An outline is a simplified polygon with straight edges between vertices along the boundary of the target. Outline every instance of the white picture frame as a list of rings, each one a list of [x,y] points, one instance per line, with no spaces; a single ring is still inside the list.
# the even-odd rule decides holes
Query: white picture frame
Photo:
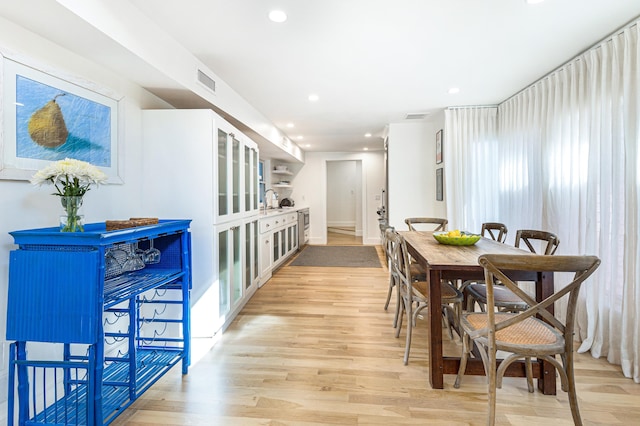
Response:
[[[0,99],[0,180],[30,180],[34,173],[54,161],[70,158],[86,161],[100,168],[108,177],[107,183],[120,184],[124,182],[121,176],[119,136],[121,115],[121,97],[107,89],[99,87],[95,84],[36,63],[30,59],[0,50],[0,85],[2,92]],[[58,110],[69,136],[56,140],[57,147],[34,136],[38,125],[34,119],[36,111],[44,109],[47,104],[50,110]],[[40,114],[39,118],[46,117],[51,115]],[[51,100],[56,105],[51,108]]]

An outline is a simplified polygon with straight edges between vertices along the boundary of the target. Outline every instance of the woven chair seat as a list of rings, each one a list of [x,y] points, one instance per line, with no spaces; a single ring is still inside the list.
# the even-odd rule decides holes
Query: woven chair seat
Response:
[[[552,354],[564,352],[564,339],[562,335],[546,323],[533,317],[529,317],[520,322],[500,330],[496,331],[496,346],[498,350],[505,350],[510,351],[516,348],[521,352],[526,352],[528,348],[533,349],[537,349],[536,353],[540,353],[539,348],[543,344],[545,347],[543,353]],[[475,312],[463,315],[461,319],[462,325],[466,332],[473,336],[476,331],[487,327],[488,317],[486,313]],[[495,313],[495,320],[497,324],[506,320],[516,315],[511,313]]]
[[[456,303],[463,301],[463,295],[452,286],[446,282],[441,282],[441,298],[443,304]],[[428,291],[428,281],[418,281],[413,283],[414,294],[416,291],[426,300],[426,295]]]

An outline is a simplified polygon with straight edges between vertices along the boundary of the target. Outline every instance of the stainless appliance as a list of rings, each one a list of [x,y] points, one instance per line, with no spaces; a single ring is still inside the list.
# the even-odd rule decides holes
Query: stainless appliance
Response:
[[[310,220],[309,209],[305,208],[298,211],[298,227],[299,245],[298,243],[299,251],[305,245],[309,242],[309,234]]]
[[[381,189],[381,206],[377,209],[379,227],[382,232],[388,225],[388,219],[386,205],[386,193],[385,189]]]

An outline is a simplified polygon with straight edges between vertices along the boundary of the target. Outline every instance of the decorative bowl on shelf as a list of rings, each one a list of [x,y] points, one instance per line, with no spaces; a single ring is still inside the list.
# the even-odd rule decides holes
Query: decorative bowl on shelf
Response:
[[[434,237],[439,243],[447,245],[468,246],[473,245],[479,241],[481,237],[481,235],[463,232],[461,232],[458,234],[451,234],[445,231],[443,232],[434,232],[433,235]]]

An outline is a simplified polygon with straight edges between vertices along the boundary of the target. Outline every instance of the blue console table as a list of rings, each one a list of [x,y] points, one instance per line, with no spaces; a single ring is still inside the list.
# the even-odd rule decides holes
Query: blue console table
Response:
[[[14,424],[15,414],[20,425],[107,425],[173,366],[181,361],[183,374],[187,373],[190,362],[190,311],[189,294],[191,286],[190,220],[160,220],[158,224],[112,231],[107,231],[104,223],[87,224],[83,233],[61,233],[57,227],[10,232],[19,248],[11,252],[10,257],[6,339],[11,341],[8,404],[8,425]],[[38,359],[30,358],[27,350],[33,342],[38,342]]]

